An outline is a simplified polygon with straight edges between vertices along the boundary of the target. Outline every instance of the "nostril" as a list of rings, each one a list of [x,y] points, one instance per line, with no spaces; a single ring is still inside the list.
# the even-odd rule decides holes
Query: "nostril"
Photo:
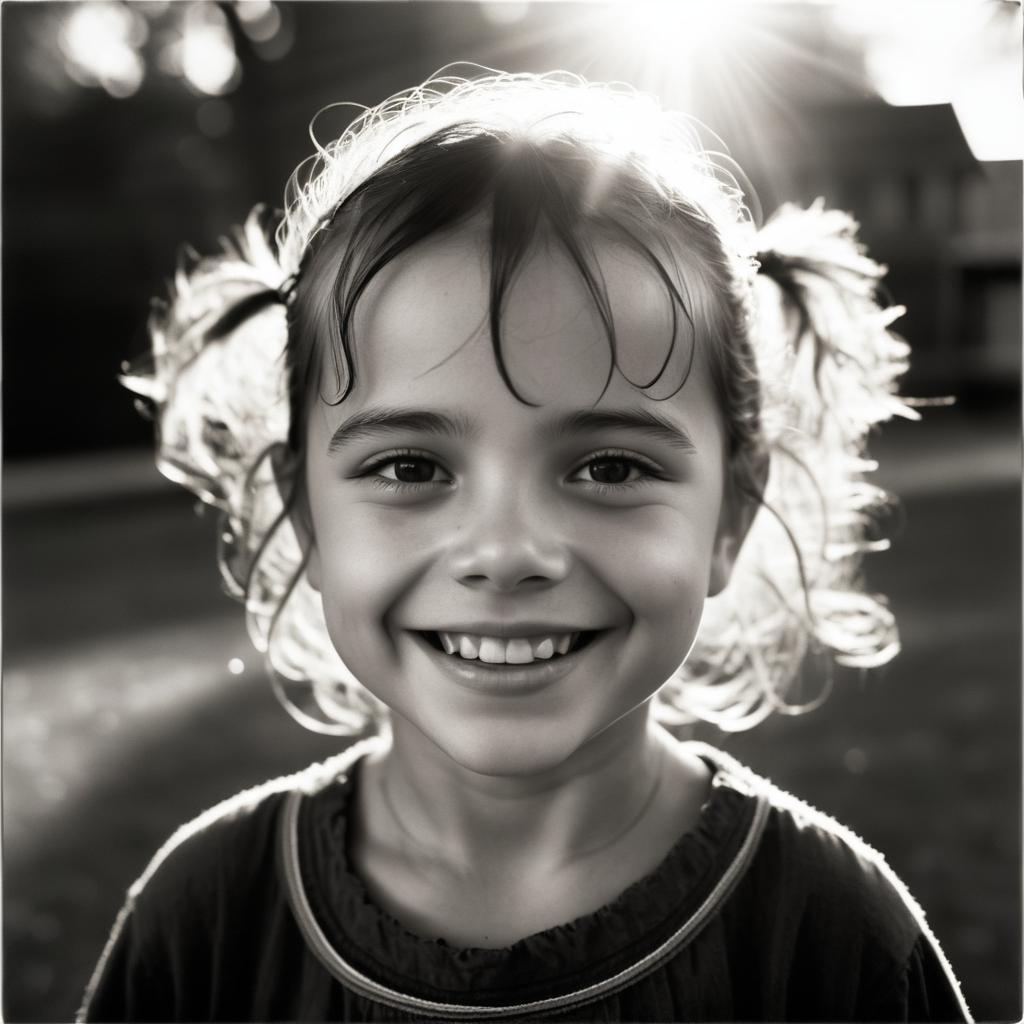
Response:
[[[474,539],[468,539],[451,554],[450,567],[451,575],[466,587],[491,587],[504,591],[522,587],[540,588],[564,579],[570,571],[571,559],[568,551],[561,543],[541,544],[527,532],[513,529],[513,524],[506,522],[502,538],[478,536]]]

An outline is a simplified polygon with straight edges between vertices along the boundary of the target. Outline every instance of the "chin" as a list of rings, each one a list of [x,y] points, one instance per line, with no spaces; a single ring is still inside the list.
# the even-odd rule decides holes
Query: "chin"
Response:
[[[558,768],[571,758],[581,744],[574,742],[566,728],[538,728],[535,722],[512,723],[505,721],[489,727],[476,723],[471,727],[456,730],[446,729],[438,733],[429,734],[429,738],[453,761],[464,769],[482,776],[493,777],[521,778],[543,775]]]

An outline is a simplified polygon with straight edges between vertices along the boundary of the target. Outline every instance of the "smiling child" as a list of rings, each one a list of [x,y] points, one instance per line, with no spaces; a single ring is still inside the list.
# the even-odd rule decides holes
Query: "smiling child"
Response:
[[[154,320],[154,367],[127,380],[159,408],[161,468],[224,511],[224,578],[246,604],[253,641],[266,652],[278,691],[304,681],[338,733],[371,737],[327,763],[236,797],[176,833],[132,889],[87,993],[81,1020],[969,1020],[951,971],[916,905],[880,856],[845,829],[706,745],[680,742],[666,729],[702,719],[733,730],[754,724],[780,705],[809,647],[861,668],[887,661],[899,647],[885,602],[861,592],[855,567],[878,495],[864,480],[863,438],[871,424],[908,411],[893,394],[906,352],[873,297],[880,269],[861,253],[845,214],[787,209],[757,232],[734,184],[700,147],[691,123],[625,88],[590,85],[567,76],[493,75],[468,81],[437,79],[365,113],[294,182],[272,242],[258,213],[226,254],[179,273],[171,305]]]

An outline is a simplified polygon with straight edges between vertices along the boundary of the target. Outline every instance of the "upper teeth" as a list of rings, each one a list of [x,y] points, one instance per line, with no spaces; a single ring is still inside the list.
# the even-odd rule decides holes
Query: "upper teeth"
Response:
[[[550,659],[555,653],[566,654],[579,633],[554,634],[528,637],[502,638],[459,633],[439,632],[438,636],[447,654],[459,654],[462,658],[494,664],[527,664],[539,659],[543,660]]]

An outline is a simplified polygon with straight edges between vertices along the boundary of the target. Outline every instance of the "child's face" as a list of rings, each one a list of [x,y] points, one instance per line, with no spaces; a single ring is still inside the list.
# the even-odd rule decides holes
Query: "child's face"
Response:
[[[695,637],[705,596],[725,584],[734,546],[723,501],[725,434],[699,347],[686,384],[672,399],[657,402],[616,373],[602,396],[610,358],[604,328],[575,270],[553,249],[538,248],[512,289],[503,319],[505,362],[515,386],[536,408],[517,401],[499,375],[487,327],[486,239],[480,230],[467,229],[412,249],[379,275],[361,302],[355,323],[357,383],[349,398],[335,406],[317,400],[309,416],[307,474],[313,533],[308,576],[321,592],[330,635],[347,666],[372,693],[458,763],[485,774],[528,774],[559,766],[614,724],[645,714],[645,703],[684,660]],[[669,302],[651,273],[615,249],[597,248],[614,310],[620,364],[634,381],[654,377],[668,349]],[[661,393],[672,391],[685,371],[691,343],[683,329]],[[567,633],[587,639],[583,648],[558,657]],[[458,643],[482,662],[440,649]]]

